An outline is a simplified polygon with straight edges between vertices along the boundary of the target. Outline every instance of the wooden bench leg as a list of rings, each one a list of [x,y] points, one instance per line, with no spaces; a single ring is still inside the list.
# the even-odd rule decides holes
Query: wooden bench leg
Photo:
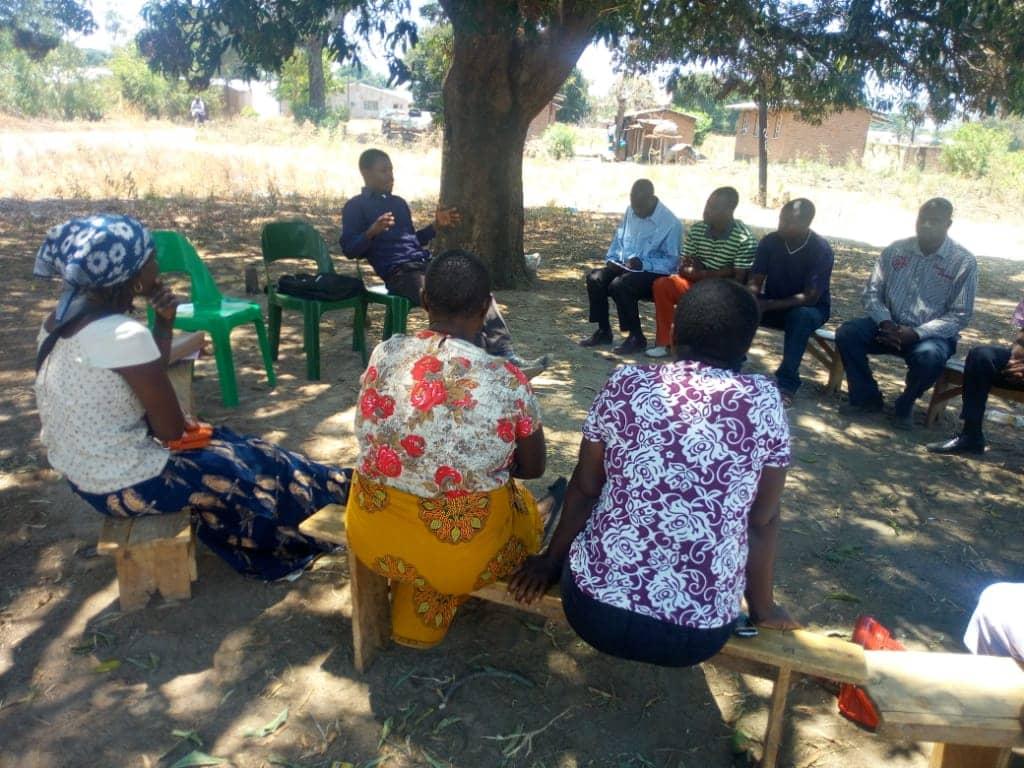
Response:
[[[122,612],[129,612],[145,607],[151,594],[157,590],[154,571],[151,561],[146,550],[124,550],[118,552],[115,557],[116,570],[118,583],[120,608]]]
[[[838,393],[841,388],[845,372],[841,356],[839,352],[838,347],[816,336],[812,339],[825,354],[829,360],[828,367],[828,380],[826,386],[826,393]]]
[[[1006,768],[1009,764],[1012,750],[996,747],[989,747],[936,743],[932,752],[929,768]]]
[[[950,376],[945,370],[940,376],[933,388],[926,416],[926,426],[931,427],[944,411],[948,401],[962,394],[964,388]]]
[[[391,631],[390,606],[388,584],[387,578],[373,572],[361,562],[350,550],[349,555],[350,586],[352,605],[352,624],[354,663],[356,670],[361,673],[365,672],[379,651],[389,643]]]
[[[845,373],[842,358],[836,349],[829,371],[829,376],[826,388],[826,392],[831,393],[838,393],[841,389]]]
[[[188,600],[191,596],[191,582],[197,579],[194,552],[194,543],[190,540],[170,540],[143,547],[130,548],[119,551],[115,558],[121,610],[126,613],[146,606],[152,594],[158,593],[168,600]]]
[[[187,555],[188,559],[190,580],[193,582],[197,581],[198,577],[196,555],[196,546],[195,531],[192,529],[188,547],[188,551]]]
[[[761,768],[775,768],[784,731],[786,703],[791,680],[791,671],[788,667],[780,668],[774,685],[761,763]]]
[[[190,541],[181,541],[176,540],[165,543],[160,543],[151,547],[151,556],[156,564],[156,588],[166,600],[186,600],[191,598],[191,584],[195,570],[194,559],[194,548]]]

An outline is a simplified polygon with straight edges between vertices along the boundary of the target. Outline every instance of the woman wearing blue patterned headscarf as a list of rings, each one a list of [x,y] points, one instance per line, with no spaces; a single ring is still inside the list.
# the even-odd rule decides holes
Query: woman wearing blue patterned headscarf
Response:
[[[217,428],[203,448],[170,451],[167,446],[185,434],[186,420],[166,372],[178,299],[161,281],[150,234],[138,221],[125,216],[105,214],[72,220],[51,230],[37,255],[34,272],[37,276],[62,278],[64,285],[57,306],[40,331],[35,390],[42,426],[41,438],[52,466],[65,475],[75,493],[104,515],[119,516],[192,512],[199,538],[243,574],[273,580],[301,568],[332,546],[298,533],[297,525],[323,505],[348,501],[349,473],[316,463],[264,441]],[[136,297],[144,298],[155,311],[153,331],[129,316]]]

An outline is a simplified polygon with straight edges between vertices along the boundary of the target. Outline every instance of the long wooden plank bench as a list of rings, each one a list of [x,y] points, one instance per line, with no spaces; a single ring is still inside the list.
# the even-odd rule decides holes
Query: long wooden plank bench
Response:
[[[930,768],[1006,768],[1012,748],[1024,748],[1021,718],[1024,714],[1024,668],[1012,660],[963,654],[907,652],[870,652],[853,643],[802,630],[787,633],[763,629],[756,638],[732,638],[710,663],[773,680],[773,689],[761,763],[762,768],[775,768],[784,731],[786,700],[794,676],[805,675],[863,686],[881,714],[878,735],[887,739],[935,742]],[[365,566],[349,552],[354,664],[361,673],[390,641],[390,615],[387,580]],[[557,621],[565,620],[557,588],[529,607],[508,596],[505,584],[496,583],[473,593],[477,598],[526,611]],[[346,543],[343,506],[330,504],[300,524],[301,532],[336,543]]]
[[[794,676],[804,675],[863,685],[867,678],[864,650],[856,644],[823,636],[809,631],[783,632],[762,630],[756,638],[732,638],[711,663],[724,666],[774,681],[768,724],[764,739],[762,766],[768,768],[775,766],[783,734],[787,698]],[[350,552],[349,557],[354,663],[358,671],[365,672],[377,654],[390,643],[390,614],[387,579],[371,571]],[[504,583],[497,583],[475,592],[473,597],[534,613],[556,621],[565,621],[557,587],[531,606],[524,606],[509,596]],[[344,506],[328,505],[299,525],[302,533],[335,543],[345,543]]]
[[[1012,748],[1024,748],[1021,718],[1024,714],[1024,667],[1012,659],[955,653],[867,651],[865,655],[868,675],[866,689],[880,714],[879,735],[890,739],[937,742],[930,762],[931,768],[1003,768],[1008,764]]]
[[[933,388],[926,416],[926,425],[930,427],[941,416],[950,400],[962,396],[964,379],[964,362],[960,360],[949,360],[945,368]],[[1024,390],[1013,389],[998,387],[993,387],[989,395],[1006,400],[1020,403],[1024,403]]]

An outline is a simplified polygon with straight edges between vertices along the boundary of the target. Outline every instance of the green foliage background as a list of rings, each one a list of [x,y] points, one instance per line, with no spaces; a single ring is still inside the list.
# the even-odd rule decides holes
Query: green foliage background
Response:
[[[182,81],[171,81],[151,71],[133,43],[106,56],[63,42],[41,59],[35,60],[14,45],[9,31],[0,29],[0,112],[24,118],[42,118],[58,120],[97,120],[107,117],[138,113],[149,118],[188,120],[192,94]],[[219,89],[209,89],[201,94],[207,104],[208,114],[217,115],[222,111],[223,100]]]
[[[943,159],[949,170],[960,175],[980,179],[984,178],[1001,183],[1024,187],[1024,152],[1013,149],[1017,142],[1013,128],[1019,127],[1019,121],[1010,121],[1006,124],[1001,121],[992,121],[987,124],[977,123],[966,123],[957,128],[944,146],[942,153]]]

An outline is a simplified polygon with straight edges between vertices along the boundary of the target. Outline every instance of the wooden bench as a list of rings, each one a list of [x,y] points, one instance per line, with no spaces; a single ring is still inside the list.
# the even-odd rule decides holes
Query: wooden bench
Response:
[[[864,651],[859,645],[802,630],[787,633],[762,629],[756,638],[733,637],[710,663],[774,681],[761,764],[762,768],[775,768],[784,731],[786,700],[794,676],[804,675],[864,686],[879,711],[881,720],[877,734],[886,739],[935,742],[930,768],[1006,768],[1011,748],[1024,747],[1020,718],[1024,712],[1024,667],[1006,658],[924,652]],[[371,571],[349,552],[354,662],[358,671],[365,672],[377,653],[390,643],[390,613],[387,579]],[[477,598],[526,611],[557,621],[565,620],[560,596],[556,588],[528,607],[508,596],[505,584],[496,583],[473,593]],[[338,544],[345,543],[344,506],[328,505],[299,525],[302,532]]]
[[[888,739],[936,742],[931,758],[930,768],[1005,768],[1009,761],[1012,748],[1024,748],[1024,735],[1020,719],[1024,710],[1024,668],[1013,659],[952,653],[867,651],[865,655],[868,677],[866,689],[881,716],[877,734]]]
[[[926,415],[926,426],[931,427],[944,411],[949,400],[962,396],[964,377],[964,362],[960,360],[950,360],[934,386]],[[997,387],[993,387],[989,395],[1015,402],[1024,403],[1024,390],[1020,390]]]
[[[834,331],[819,327],[809,339],[806,351],[823,365],[828,375],[824,391],[829,394],[840,392],[844,376],[844,369],[841,357],[835,343],[835,335]],[[782,330],[766,326],[759,326],[759,330],[775,331],[782,334]]]
[[[97,552],[115,557],[121,610],[127,612],[144,607],[152,594],[159,593],[166,599],[187,599],[191,597],[191,582],[197,579],[194,536],[191,526],[190,513],[182,512],[177,514],[149,515],[127,518],[106,518],[102,526]]]
[[[732,638],[711,663],[772,680],[774,684],[761,764],[763,768],[775,767],[783,734],[787,696],[795,675],[806,675],[862,685],[867,679],[864,650],[856,644],[823,636],[809,631],[783,632],[762,630],[756,638]],[[365,672],[379,651],[390,643],[390,611],[387,579],[366,567],[349,551],[349,557],[354,663],[358,671]],[[565,621],[557,587],[531,606],[522,605],[509,596],[504,583],[496,583],[474,593],[474,597],[537,614],[551,620]],[[334,543],[345,543],[344,506],[328,505],[306,520],[299,527],[302,533]]]

